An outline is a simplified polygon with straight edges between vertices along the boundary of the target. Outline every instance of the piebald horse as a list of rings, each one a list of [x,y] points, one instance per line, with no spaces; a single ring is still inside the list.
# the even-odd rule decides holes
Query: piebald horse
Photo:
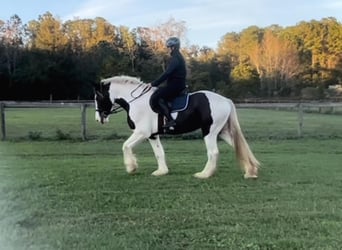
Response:
[[[133,152],[133,148],[143,141],[148,140],[153,150],[159,167],[151,174],[155,176],[166,175],[169,171],[166,163],[164,150],[159,137],[160,134],[179,134],[201,129],[207,151],[207,161],[204,169],[200,172],[194,174],[195,177],[203,179],[211,177],[216,171],[219,152],[217,143],[218,136],[234,148],[236,156],[244,173],[244,178],[257,178],[260,163],[255,157],[250,148],[244,136],[239,123],[235,106],[231,100],[214,92],[208,91],[197,91],[190,94],[187,108],[178,112],[172,113],[177,125],[171,130],[162,130],[160,124],[160,120],[157,113],[152,110],[149,104],[150,97],[155,89],[154,87],[150,88],[138,78],[127,76],[115,76],[110,78],[104,79],[98,84],[95,85],[95,119],[102,123],[108,122],[109,115],[115,113],[120,108],[127,111],[128,123],[133,132],[129,138],[123,144],[123,158],[127,173],[134,173],[138,167],[137,160]]]

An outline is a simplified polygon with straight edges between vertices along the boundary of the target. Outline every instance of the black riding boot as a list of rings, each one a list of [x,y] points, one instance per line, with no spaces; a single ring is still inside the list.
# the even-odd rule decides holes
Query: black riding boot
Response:
[[[167,121],[165,125],[162,127],[167,128],[174,127],[176,124],[175,120],[171,116],[169,108],[166,102],[162,99],[161,98],[158,102],[160,109],[160,110],[167,119]]]

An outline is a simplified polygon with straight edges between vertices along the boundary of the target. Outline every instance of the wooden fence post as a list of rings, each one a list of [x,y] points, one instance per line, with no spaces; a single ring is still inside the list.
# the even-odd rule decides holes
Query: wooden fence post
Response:
[[[86,137],[86,112],[87,104],[82,104],[81,107],[81,136],[83,140],[84,140],[88,139]]]
[[[303,123],[303,105],[304,104],[300,103],[298,105],[298,136],[301,137],[302,137]]]
[[[5,118],[5,105],[4,103],[0,103],[0,107],[1,119],[1,126],[2,140],[5,140],[6,138],[6,133]]]

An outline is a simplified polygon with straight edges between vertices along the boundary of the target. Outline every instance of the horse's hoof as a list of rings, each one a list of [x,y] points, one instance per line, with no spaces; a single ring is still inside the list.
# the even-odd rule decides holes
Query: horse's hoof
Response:
[[[126,169],[127,173],[132,175],[136,173],[137,172],[137,168],[129,168],[131,169]]]
[[[206,179],[210,177],[211,176],[206,175],[208,174],[204,174],[201,172],[197,172],[199,173],[195,173],[194,176],[195,177],[199,179]]]
[[[167,170],[157,170],[153,172],[152,175],[155,176],[162,176],[168,174],[169,171]]]
[[[259,177],[257,175],[245,174],[244,177],[246,179],[256,179]]]

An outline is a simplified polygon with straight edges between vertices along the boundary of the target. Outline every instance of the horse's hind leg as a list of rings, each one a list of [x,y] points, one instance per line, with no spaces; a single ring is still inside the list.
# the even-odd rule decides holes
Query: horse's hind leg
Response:
[[[126,171],[129,173],[134,173],[138,167],[136,158],[132,151],[133,147],[134,147],[140,143],[146,138],[143,134],[136,132],[134,132],[124,143],[122,149],[123,151],[124,163],[126,167]]]
[[[222,139],[231,146],[233,147],[234,146],[232,138],[227,128],[227,124],[222,130],[219,135],[220,138]]]
[[[194,175],[195,177],[203,179],[211,177],[215,172],[216,171],[217,163],[219,152],[217,144],[217,135],[210,134],[206,136],[205,135],[204,140],[206,145],[208,158],[207,162],[204,168],[201,172],[199,172]]]
[[[155,136],[157,137],[154,139],[149,139],[149,141],[153,150],[158,163],[158,169],[153,172],[152,175],[157,176],[166,175],[169,171],[167,165],[166,166],[165,155],[164,150],[162,144],[161,144],[159,136]]]

